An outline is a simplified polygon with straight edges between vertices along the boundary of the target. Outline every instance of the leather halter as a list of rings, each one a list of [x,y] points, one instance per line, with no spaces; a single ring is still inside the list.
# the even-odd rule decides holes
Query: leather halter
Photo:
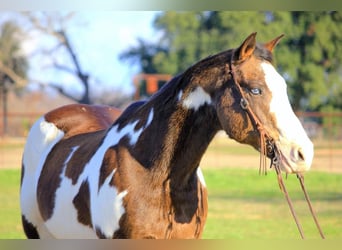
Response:
[[[271,166],[278,161],[277,157],[275,153],[276,147],[272,138],[267,132],[263,125],[255,114],[251,108],[239,83],[236,78],[236,72],[235,67],[233,63],[233,58],[229,65],[229,72],[232,78],[232,82],[237,89],[241,97],[240,101],[240,105],[242,109],[246,111],[255,129],[259,133],[260,137],[260,164],[259,173],[267,174],[266,163],[266,155],[271,158]]]
[[[272,138],[267,132],[262,124],[251,108],[238,81],[237,82],[236,76],[235,64],[234,66],[232,57],[229,64],[229,73],[231,77],[233,84],[237,89],[241,97],[240,101],[240,105],[242,109],[246,111],[253,125],[258,132],[260,137],[260,162],[259,173],[263,172],[267,175],[266,168],[266,154],[271,160],[270,167],[274,166],[277,176],[279,186],[281,190],[284,194],[290,209],[292,215],[294,219],[302,239],[306,238],[305,237],[303,231],[295,212],[290,198],[282,178],[280,167],[280,162],[278,157],[282,157]],[[301,173],[297,173],[297,177],[299,180],[301,187],[303,191],[312,216],[320,235],[323,240],[325,237],[317,219],[316,215],[314,211],[309,197],[304,185],[304,177]]]

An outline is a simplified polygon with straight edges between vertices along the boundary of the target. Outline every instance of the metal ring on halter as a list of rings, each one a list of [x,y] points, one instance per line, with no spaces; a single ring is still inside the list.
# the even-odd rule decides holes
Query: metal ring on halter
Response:
[[[242,109],[247,110],[248,105],[248,101],[244,98],[241,98],[240,103],[240,107],[241,105]]]
[[[277,156],[274,156],[271,160],[271,168],[273,164],[274,165],[275,165],[279,163],[279,160]]]

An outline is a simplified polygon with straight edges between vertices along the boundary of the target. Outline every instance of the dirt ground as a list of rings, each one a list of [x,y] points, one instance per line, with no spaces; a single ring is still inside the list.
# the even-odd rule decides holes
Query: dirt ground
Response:
[[[259,166],[259,153],[248,146],[239,144],[226,138],[216,137],[210,145],[201,162],[201,168],[217,168],[230,167],[253,168],[258,170]],[[324,143],[318,142],[315,151],[314,159],[311,171],[321,171],[337,173],[342,173],[342,148],[332,143]],[[25,141],[25,138],[0,138],[0,169],[13,169],[21,167],[21,159]]]

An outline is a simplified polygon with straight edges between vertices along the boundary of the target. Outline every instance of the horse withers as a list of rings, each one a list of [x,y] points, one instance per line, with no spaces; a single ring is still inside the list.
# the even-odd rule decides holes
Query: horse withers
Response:
[[[313,157],[313,145],[291,107],[287,95],[285,81],[272,65],[272,52],[282,35],[264,44],[256,44],[256,32],[244,39],[240,46],[203,59],[172,79],[148,100],[134,103],[118,116],[105,109],[93,109],[87,106],[88,115],[80,116],[80,106],[66,107],[52,111],[39,119],[31,128],[23,154],[21,190],[21,206],[23,227],[28,238],[201,238],[207,215],[207,190],[199,164],[203,155],[214,136],[220,130],[224,130],[230,138],[253,147],[264,155],[277,160],[281,170],[287,173],[299,173],[309,170]]]

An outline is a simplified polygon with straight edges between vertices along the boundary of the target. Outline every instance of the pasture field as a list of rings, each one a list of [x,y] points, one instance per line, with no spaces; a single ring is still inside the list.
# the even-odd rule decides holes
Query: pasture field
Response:
[[[204,174],[209,192],[209,214],[203,237],[208,239],[299,239],[299,234],[285,200],[277,185],[275,173],[271,172],[266,176],[259,176],[258,171],[253,169],[223,168],[221,169],[205,169]],[[319,220],[327,238],[335,239],[342,238],[342,174],[333,174],[317,172],[313,172],[306,175],[306,185],[308,190]],[[20,172],[17,168],[7,170],[0,170],[0,239],[23,239],[24,235],[21,226],[19,206],[19,190]],[[295,176],[289,176],[285,182],[307,238],[320,238],[303,197],[297,180]]]
[[[300,236],[285,199],[278,186],[274,170],[269,170],[267,176],[259,175],[258,171],[259,155],[252,148],[218,139],[211,144],[201,163],[209,194],[209,212],[203,238],[208,239],[299,239]],[[339,168],[340,164],[333,168],[324,168],[330,158],[323,154],[326,147],[318,146],[318,157],[314,160],[323,164],[313,164],[313,170],[305,174],[305,183],[324,233],[328,239],[342,239],[342,172]],[[20,239],[25,238],[22,230],[19,205],[20,162],[23,145],[22,139],[9,142],[0,141],[0,239]],[[318,234],[302,193],[297,178],[293,175],[289,175],[285,183],[293,202],[294,206],[307,238],[320,238]],[[334,163],[339,161],[339,155],[333,156]]]

